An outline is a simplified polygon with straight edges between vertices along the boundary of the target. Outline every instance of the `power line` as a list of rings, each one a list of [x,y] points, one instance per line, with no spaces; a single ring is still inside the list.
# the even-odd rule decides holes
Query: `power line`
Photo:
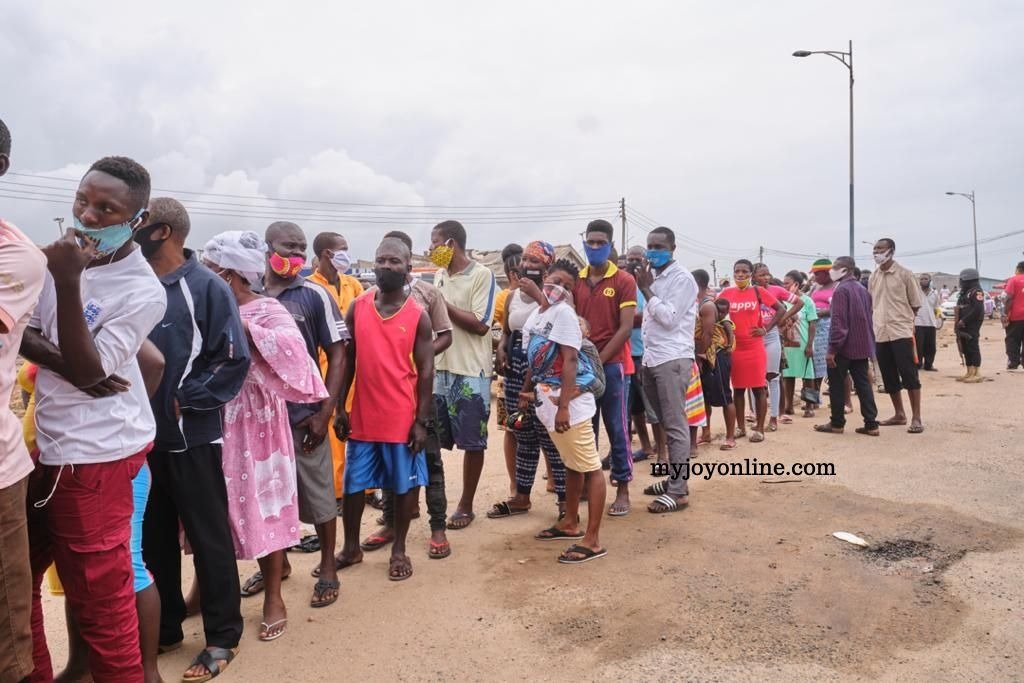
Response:
[[[509,210],[598,207],[619,207],[617,201],[558,204],[514,205],[447,205],[387,204],[300,199],[293,199],[280,197],[204,192],[154,187],[154,191],[181,194],[267,201],[346,206],[367,207],[385,209],[420,209],[475,210]],[[14,176],[78,184],[78,180],[62,177],[12,172],[8,174]]]

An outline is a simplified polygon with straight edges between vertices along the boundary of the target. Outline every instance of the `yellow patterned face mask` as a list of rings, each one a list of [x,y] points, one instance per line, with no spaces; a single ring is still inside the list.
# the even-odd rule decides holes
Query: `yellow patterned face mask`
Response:
[[[447,268],[451,263],[454,253],[454,248],[446,244],[442,244],[434,247],[431,251],[430,256],[431,262],[441,268]]]

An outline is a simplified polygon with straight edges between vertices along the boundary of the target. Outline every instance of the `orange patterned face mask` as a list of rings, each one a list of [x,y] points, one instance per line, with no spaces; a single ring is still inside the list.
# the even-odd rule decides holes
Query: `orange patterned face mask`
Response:
[[[446,244],[442,244],[434,247],[431,251],[430,255],[430,259],[432,263],[441,268],[447,268],[451,263],[454,253],[454,248]]]
[[[297,256],[293,256],[285,258],[274,252],[269,259],[269,264],[274,273],[275,273],[283,278],[290,279],[297,276],[305,264],[305,259]]]

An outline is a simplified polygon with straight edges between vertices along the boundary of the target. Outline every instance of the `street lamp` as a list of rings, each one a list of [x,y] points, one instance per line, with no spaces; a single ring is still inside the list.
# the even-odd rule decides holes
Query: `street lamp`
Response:
[[[848,52],[834,51],[813,51],[799,50],[793,53],[793,57],[806,57],[816,54],[825,54],[838,60],[849,69],[849,176],[849,254],[853,257],[855,244],[854,235],[854,110],[853,106],[854,82],[852,40],[850,40]]]
[[[975,270],[979,270],[978,244],[976,218],[975,194],[973,190],[969,193],[955,192],[948,191],[944,194],[951,196],[958,195],[966,198],[971,202],[972,206],[973,238],[974,246],[974,260]]]

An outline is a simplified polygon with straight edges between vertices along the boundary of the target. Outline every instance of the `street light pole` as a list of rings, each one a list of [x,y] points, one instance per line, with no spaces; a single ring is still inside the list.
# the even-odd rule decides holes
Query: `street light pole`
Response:
[[[971,202],[972,206],[973,248],[974,246],[974,262],[975,270],[978,270],[980,275],[978,248],[975,193],[973,190],[969,193],[953,192],[946,192],[946,194],[951,196],[956,195],[965,197]]]
[[[853,257],[855,244],[854,197],[854,81],[852,40],[849,40],[847,52],[835,51],[812,51],[800,50],[793,53],[794,57],[805,57],[815,54],[824,54],[830,56],[839,61],[848,68],[849,74],[849,255]]]

